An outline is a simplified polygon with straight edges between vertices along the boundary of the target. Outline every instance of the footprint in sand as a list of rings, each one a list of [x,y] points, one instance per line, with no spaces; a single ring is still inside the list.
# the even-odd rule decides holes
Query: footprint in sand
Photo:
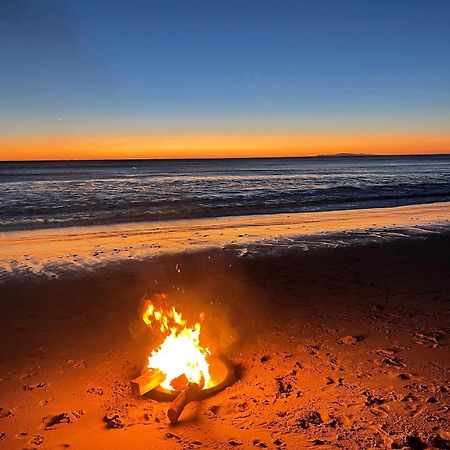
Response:
[[[31,441],[30,443],[34,445],[40,446],[38,445],[40,445],[44,442],[44,438],[42,436],[38,435],[36,435]]]
[[[429,330],[421,332],[418,332],[414,334],[412,339],[416,344],[426,346],[430,348],[439,348],[441,343],[444,339],[446,337],[444,331],[439,329],[432,329],[434,330]]]
[[[398,351],[389,349],[379,349],[373,351],[374,354],[381,357],[381,360],[377,361],[383,366],[388,366],[402,368],[406,366],[401,357],[395,356]]]
[[[84,368],[88,366],[87,362],[83,360],[84,361],[74,362],[73,367],[74,368]]]
[[[23,386],[24,390],[28,391],[32,391],[45,388],[49,385],[45,384],[47,383],[41,382],[40,383],[32,384],[25,385]]]
[[[211,406],[209,409],[214,415],[215,416],[221,417],[233,414],[236,412],[236,406],[232,403],[226,403],[224,404]]]
[[[21,380],[33,377],[34,376],[38,373],[36,372],[27,372],[29,373],[25,373],[20,376],[19,376],[18,380]]]
[[[402,373],[398,375],[398,378],[402,380],[407,381],[411,379],[413,377],[410,374]]]
[[[54,416],[47,416],[43,418],[44,426],[46,430],[53,430],[72,424],[74,419],[78,419],[85,412],[81,411],[72,411],[71,416],[66,412],[62,412]]]
[[[24,439],[28,438],[28,433],[24,432],[21,432],[16,435],[16,439]]]
[[[365,397],[365,406],[370,407],[373,414],[378,415],[387,415],[390,409],[388,405],[388,399],[381,396],[382,395],[374,394],[371,390],[367,390],[362,392],[362,396]]]
[[[0,419],[9,418],[7,417],[12,417],[14,415],[12,411],[13,410],[7,409],[0,407]]]

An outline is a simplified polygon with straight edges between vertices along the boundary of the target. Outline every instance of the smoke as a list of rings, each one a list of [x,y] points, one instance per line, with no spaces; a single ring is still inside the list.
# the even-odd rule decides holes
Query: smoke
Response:
[[[227,354],[236,350],[241,341],[253,338],[264,325],[265,294],[261,286],[257,281],[258,277],[248,273],[245,264],[232,252],[216,251],[191,254],[186,253],[155,259],[153,263],[148,265],[146,270],[141,269],[139,278],[147,276],[147,283],[142,278],[138,283],[142,282],[143,298],[164,292],[167,296],[167,305],[173,305],[192,324],[198,321],[203,312],[202,324],[201,343],[210,349],[212,353]],[[142,305],[136,307],[137,316],[141,315]],[[135,325],[132,332],[137,335]]]

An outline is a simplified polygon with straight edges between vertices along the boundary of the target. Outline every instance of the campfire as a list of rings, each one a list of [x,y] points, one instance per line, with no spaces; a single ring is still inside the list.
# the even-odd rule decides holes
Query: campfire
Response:
[[[143,374],[131,382],[132,391],[136,396],[141,396],[151,391],[156,392],[167,399],[174,399],[168,411],[169,420],[173,423],[177,421],[184,408],[190,401],[206,397],[226,387],[232,379],[233,373],[231,365],[218,355],[212,355],[208,348],[200,344],[201,324],[204,317],[202,313],[197,322],[190,325],[174,307],[166,308],[166,295],[159,294],[152,300],[145,300],[142,318],[146,325],[162,337],[162,342],[149,356]]]

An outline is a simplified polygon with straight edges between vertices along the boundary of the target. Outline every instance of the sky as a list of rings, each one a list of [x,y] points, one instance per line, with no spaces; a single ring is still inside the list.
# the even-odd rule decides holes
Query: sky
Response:
[[[227,0],[222,1],[178,0],[139,1],[135,0],[0,0],[0,159],[52,159],[257,156],[290,156],[345,152],[370,153],[450,153],[450,2],[446,0],[328,0]]]

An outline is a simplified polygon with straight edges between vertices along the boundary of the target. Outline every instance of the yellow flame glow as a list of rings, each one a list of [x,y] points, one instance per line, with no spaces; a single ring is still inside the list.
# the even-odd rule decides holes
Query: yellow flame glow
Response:
[[[166,376],[165,381],[160,385],[165,388],[172,390],[171,381],[184,374],[188,381],[202,384],[206,387],[210,386],[211,380],[209,369],[209,365],[206,358],[210,353],[209,348],[203,348],[200,344],[200,338],[201,326],[199,321],[192,326],[188,326],[187,321],[183,319],[182,315],[173,307],[167,310],[162,307],[157,307],[149,300],[147,300],[144,308],[143,319],[146,324],[151,327],[158,324],[160,332],[166,335],[164,340],[158,349],[154,350],[148,358],[148,369],[160,369]]]

